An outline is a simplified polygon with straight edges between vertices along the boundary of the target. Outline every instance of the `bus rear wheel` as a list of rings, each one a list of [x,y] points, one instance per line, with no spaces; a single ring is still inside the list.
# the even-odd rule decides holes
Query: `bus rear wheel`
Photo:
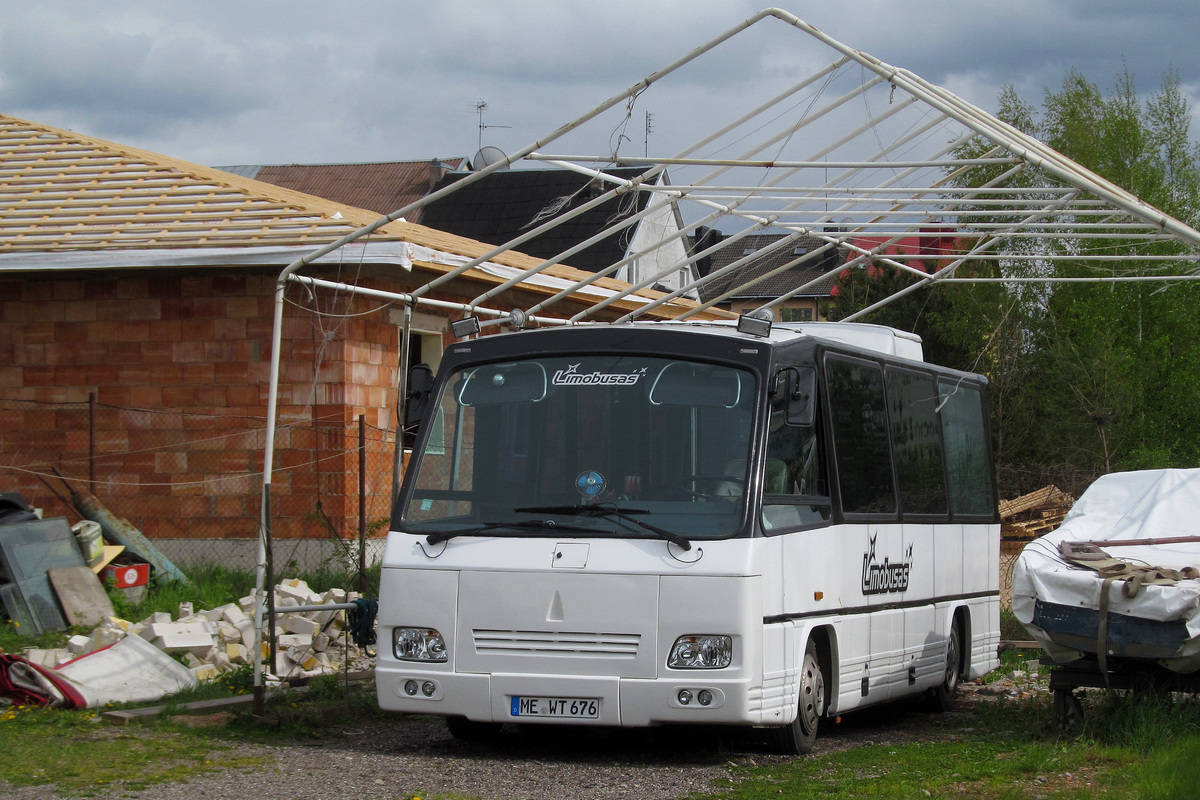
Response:
[[[826,673],[820,650],[815,642],[811,640],[807,644],[802,663],[800,678],[800,696],[797,717],[792,723],[774,729],[772,743],[776,752],[785,755],[803,755],[811,751],[815,743],[820,719],[825,715],[827,704]]]
[[[955,702],[960,679],[962,638],[960,625],[957,620],[952,624],[947,646],[946,657],[942,679],[938,686],[931,691],[929,704],[931,709],[938,712],[950,711],[953,707]]]

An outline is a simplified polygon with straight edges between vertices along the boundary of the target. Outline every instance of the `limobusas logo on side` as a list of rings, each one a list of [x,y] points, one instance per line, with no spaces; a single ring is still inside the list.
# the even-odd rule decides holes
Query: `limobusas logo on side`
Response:
[[[864,594],[879,594],[893,592],[905,592],[908,588],[912,560],[913,546],[909,544],[902,561],[894,561],[885,556],[882,562],[878,561],[876,552],[877,534],[870,537],[869,548],[863,557],[862,588]]]

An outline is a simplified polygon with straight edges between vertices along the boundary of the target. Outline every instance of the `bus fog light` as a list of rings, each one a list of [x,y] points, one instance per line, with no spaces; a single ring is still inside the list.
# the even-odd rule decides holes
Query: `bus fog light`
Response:
[[[681,689],[678,693],[677,697],[678,701],[681,705],[689,705],[693,696],[690,691],[686,689]]]
[[[709,706],[714,698],[709,690],[701,690],[696,697],[701,706]]]
[[[445,662],[449,659],[444,640],[440,632],[434,629],[411,627],[396,627],[393,633],[395,657],[400,660],[428,662]]]
[[[418,685],[416,681],[411,679],[406,681],[403,688],[405,693],[410,696],[416,696],[418,689]]]
[[[427,697],[432,697],[436,690],[436,685],[431,681],[424,681],[421,687],[422,694]]]
[[[725,635],[704,634],[683,636],[676,640],[671,650],[667,663],[668,667],[682,669],[719,669],[728,667],[732,659],[732,637]]]

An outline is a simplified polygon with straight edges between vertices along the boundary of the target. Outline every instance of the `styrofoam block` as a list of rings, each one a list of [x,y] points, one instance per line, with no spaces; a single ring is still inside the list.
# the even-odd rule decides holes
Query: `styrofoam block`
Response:
[[[67,647],[68,651],[74,654],[81,654],[85,652],[90,641],[90,637],[85,635],[79,634],[70,637],[67,642]]]
[[[114,631],[101,625],[101,627],[95,629],[89,637],[89,642],[85,647],[83,652],[84,654],[93,652],[115,644],[125,638],[124,632],[118,631]]]
[[[211,680],[220,676],[221,672],[216,666],[206,663],[202,663],[189,668],[196,680],[199,681]]]
[[[237,606],[231,604],[220,607],[221,613],[220,618],[236,627],[240,627],[245,622],[253,622],[247,613]]]
[[[200,614],[206,619],[215,624],[223,619],[222,612],[222,607],[203,610]]]
[[[216,623],[218,630],[218,636],[222,642],[241,641],[242,634],[236,626],[224,621]]]
[[[327,590],[322,596],[322,603],[342,604],[346,602],[346,591],[337,587]]]
[[[251,651],[239,642],[235,643],[227,643],[224,648],[224,653],[230,662],[236,664],[249,664]]]
[[[112,616],[108,616],[102,624],[114,629],[119,629],[127,633],[132,630],[133,624],[128,621],[118,617]]]
[[[321,627],[319,623],[300,614],[288,614],[283,617],[281,627],[290,633],[312,636],[320,632]]]
[[[288,654],[292,661],[302,670],[311,670],[315,668],[317,664],[317,658],[310,652],[301,652],[299,648],[291,648]]]
[[[22,651],[22,656],[28,661],[35,664],[51,668],[54,666],[54,662],[51,650],[39,648],[27,648]],[[86,637],[83,637],[86,641]]]
[[[316,652],[323,652],[327,650],[331,643],[330,637],[324,633],[320,633],[313,637],[312,649]]]
[[[312,644],[313,638],[311,635],[299,634],[282,634],[277,637],[277,645],[280,649],[295,647],[310,648]]]
[[[186,651],[191,651],[201,656],[213,648],[213,636],[198,632],[196,633],[167,633],[150,640],[154,645],[164,652],[171,653]]]
[[[275,588],[275,596],[280,599],[277,604],[284,605],[310,605],[320,603],[320,595],[311,590],[307,583],[300,579],[288,579],[278,584]],[[290,599],[294,603],[286,603]]]
[[[172,623],[156,623],[148,626],[142,630],[140,635],[149,641],[165,636],[186,636],[198,634],[212,638],[216,632],[212,624],[206,620],[200,620],[187,623],[176,622]]]
[[[310,612],[309,617],[323,627],[340,614],[340,610],[334,609],[326,611]]]
[[[184,665],[191,669],[206,663],[204,659],[189,651],[184,654],[182,658]]]
[[[241,634],[241,641],[248,649],[252,649],[255,645],[255,630],[252,622],[248,620],[246,622],[237,626]]]
[[[194,605],[190,600],[179,603],[177,617],[181,621],[194,614]]]

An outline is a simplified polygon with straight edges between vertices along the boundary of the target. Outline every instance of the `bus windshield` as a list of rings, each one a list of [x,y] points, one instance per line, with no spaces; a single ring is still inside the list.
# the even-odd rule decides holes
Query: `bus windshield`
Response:
[[[427,414],[428,434],[413,463],[412,489],[402,514],[402,530],[438,538],[460,535],[613,536],[694,539],[731,537],[742,528],[756,383],[749,370],[699,362],[641,355],[563,356],[556,355],[465,367],[450,375]]]

